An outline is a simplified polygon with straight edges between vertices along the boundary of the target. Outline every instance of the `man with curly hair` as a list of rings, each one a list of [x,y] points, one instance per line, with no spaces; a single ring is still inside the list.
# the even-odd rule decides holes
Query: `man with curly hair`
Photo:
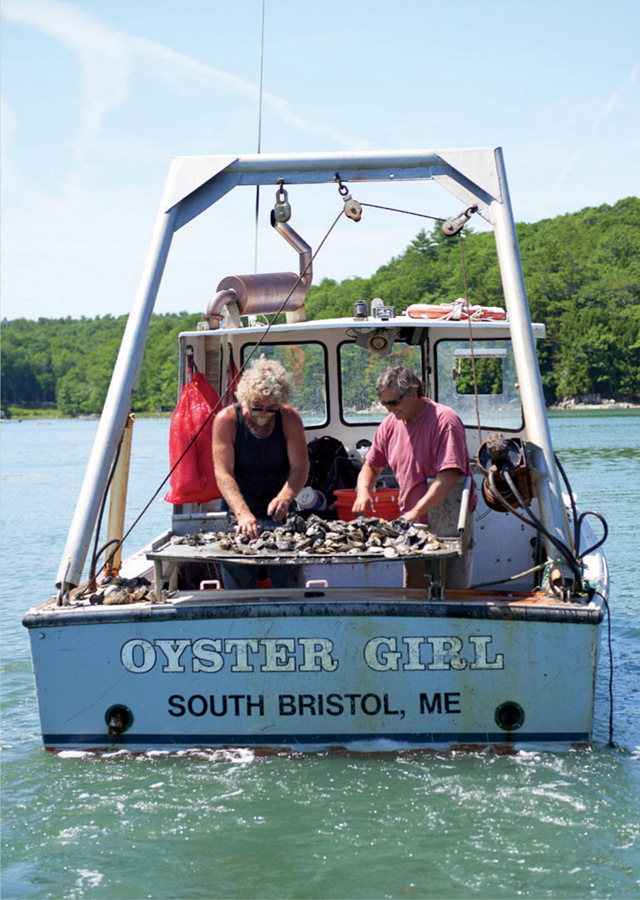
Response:
[[[244,374],[236,390],[238,402],[216,415],[213,431],[213,450],[216,479],[227,506],[236,516],[238,533],[250,539],[258,537],[259,530],[272,528],[285,517],[297,495],[306,483],[309,469],[307,448],[302,421],[298,412],[288,405],[292,391],[284,368],[281,364],[262,355]],[[243,589],[256,587],[258,567],[254,565],[229,564],[223,566],[223,577],[226,589]],[[273,587],[289,587],[298,585],[300,573],[299,567],[287,565],[266,566]]]

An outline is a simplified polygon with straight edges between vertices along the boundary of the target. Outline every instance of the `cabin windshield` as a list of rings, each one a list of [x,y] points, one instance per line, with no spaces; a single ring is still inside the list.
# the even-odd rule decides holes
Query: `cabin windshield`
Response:
[[[318,342],[298,343],[261,344],[256,355],[258,357],[263,354],[269,359],[275,359],[284,366],[293,389],[291,404],[299,413],[306,428],[325,426],[328,422],[327,386],[326,379],[327,363],[325,346]],[[244,345],[242,349],[242,363],[246,361],[256,345],[253,343]]]
[[[378,424],[387,416],[388,412],[379,400],[375,387],[378,376],[390,366],[404,365],[423,378],[422,352],[420,346],[409,346],[395,343],[391,352],[387,355],[377,355],[354,343],[340,344],[339,351],[341,394],[341,418],[347,425]]]
[[[495,428],[507,431],[520,431],[523,426],[522,406],[518,385],[513,347],[510,340],[474,340],[472,349],[470,341],[442,340],[435,344],[436,376],[436,400],[454,409],[466,426],[477,427],[478,422],[474,386],[473,362],[475,366],[478,394],[478,407],[482,428]]]

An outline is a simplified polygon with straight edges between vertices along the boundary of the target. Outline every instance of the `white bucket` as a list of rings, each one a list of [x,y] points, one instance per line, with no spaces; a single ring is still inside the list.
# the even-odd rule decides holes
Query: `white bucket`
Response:
[[[306,487],[297,495],[296,499],[299,509],[304,510],[321,510],[326,508],[326,499],[322,493],[310,487]]]
[[[345,449],[347,452],[349,459],[353,462],[360,468],[366,459],[367,454],[371,446],[366,446],[359,448],[354,445],[352,446],[346,446]]]

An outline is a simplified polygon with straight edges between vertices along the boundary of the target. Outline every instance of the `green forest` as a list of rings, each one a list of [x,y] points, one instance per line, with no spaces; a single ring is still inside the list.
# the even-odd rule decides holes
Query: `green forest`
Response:
[[[640,199],[628,198],[615,203],[528,224],[516,225],[532,319],[547,324],[547,339],[538,343],[538,354],[547,403],[597,392],[604,399],[640,400]],[[45,408],[71,417],[101,412],[127,317],[2,320],[2,405],[4,410]],[[431,230],[421,230],[402,255],[392,259],[369,278],[351,278],[339,283],[327,278],[309,290],[306,303],[308,318],[351,315],[356,300],[378,297],[401,310],[412,303],[449,302],[464,294],[464,276],[458,238],[445,238],[437,222]],[[133,404],[135,412],[171,411],[175,407],[177,389],[178,333],[195,329],[201,315],[177,313],[152,316],[149,338]],[[505,307],[492,232],[475,233],[469,226],[463,232],[464,262],[470,303]]]

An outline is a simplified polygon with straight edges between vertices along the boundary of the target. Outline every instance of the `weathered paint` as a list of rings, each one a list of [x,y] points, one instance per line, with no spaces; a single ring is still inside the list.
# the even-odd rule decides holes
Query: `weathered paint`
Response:
[[[324,615],[264,615],[252,608],[249,616],[208,618],[204,609],[197,618],[181,616],[186,610],[173,610],[174,618],[149,617],[145,622],[121,615],[120,621],[89,624],[91,617],[65,627],[29,626],[44,740],[47,747],[79,747],[253,744],[268,746],[288,744],[339,745],[382,739],[417,745],[448,743],[494,743],[532,741],[586,741],[591,735],[598,616],[584,616],[570,628],[561,621],[428,615],[334,615],[329,608]],[[109,740],[105,713],[116,705],[128,708],[134,719],[129,731]],[[513,732],[499,728],[495,711],[506,702],[524,710],[524,722]]]

